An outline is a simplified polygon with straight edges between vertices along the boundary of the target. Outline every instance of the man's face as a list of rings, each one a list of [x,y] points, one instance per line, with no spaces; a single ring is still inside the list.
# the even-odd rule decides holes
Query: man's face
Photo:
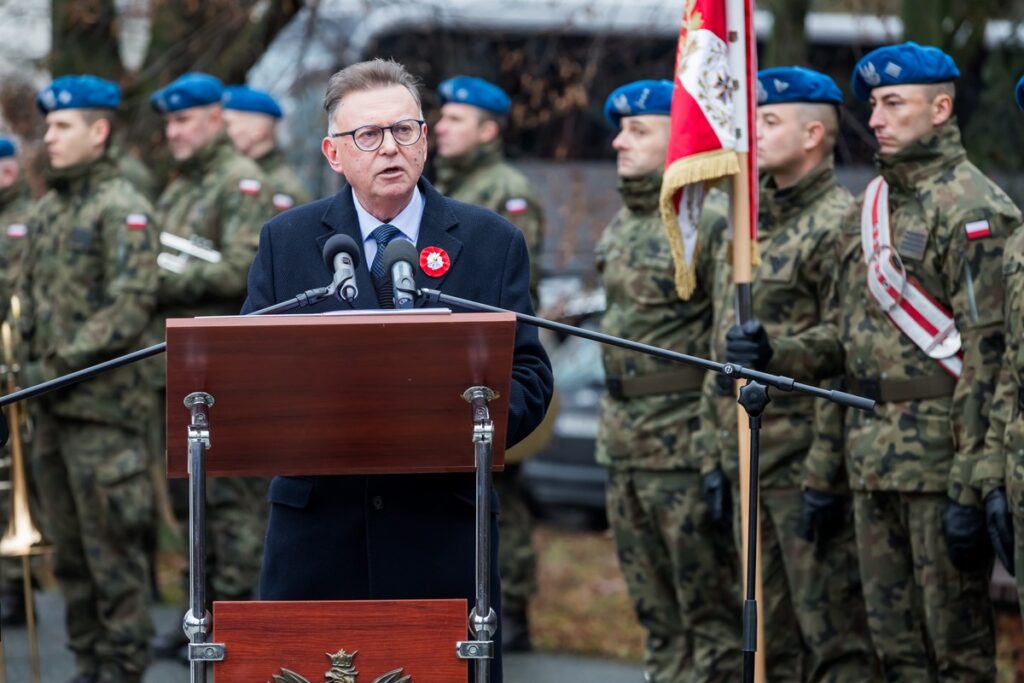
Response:
[[[462,156],[495,137],[485,133],[486,128],[482,119],[481,112],[476,106],[460,103],[446,103],[441,109],[441,117],[435,127],[436,153],[443,158],[452,158]]]
[[[0,158],[0,190],[7,188],[14,184],[18,179],[20,167],[18,162],[15,157]]]
[[[334,171],[345,176],[364,207],[371,211],[371,206],[390,206],[407,201],[423,171],[427,153],[426,129],[418,141],[408,146],[398,145],[390,131],[385,131],[381,147],[368,153],[357,148],[351,135],[325,137],[322,142],[322,151]],[[335,133],[349,132],[366,125],[389,126],[399,121],[422,118],[422,114],[412,95],[404,86],[395,85],[386,87],[348,93],[338,105],[334,114],[333,129]]]
[[[165,118],[165,132],[169,148],[176,161],[184,161],[190,158],[199,150],[212,141],[221,130],[223,118],[221,106],[214,104],[200,107],[194,107],[167,114]]]
[[[81,111],[74,109],[64,109],[51,112],[45,118],[47,129],[43,139],[47,150],[51,167],[55,169],[69,168],[98,158],[102,153],[109,127],[105,120],[99,119],[89,124]]]
[[[757,158],[759,170],[771,174],[786,171],[801,163],[804,153],[803,146],[805,125],[800,114],[800,104],[774,104],[757,107]]]
[[[875,88],[871,92],[869,101],[873,112],[868,124],[873,131],[880,147],[879,151],[884,154],[891,154],[928,135],[947,118],[938,115],[928,87],[921,85],[894,85]]]
[[[641,115],[621,118],[621,130],[611,143],[617,154],[617,167],[618,175],[625,178],[640,177],[654,172],[664,166],[669,137],[670,117],[665,115]]]
[[[273,146],[276,121],[274,117],[260,113],[225,109],[222,114],[227,134],[236,150],[240,153],[251,158],[259,157],[258,152],[266,150]]]

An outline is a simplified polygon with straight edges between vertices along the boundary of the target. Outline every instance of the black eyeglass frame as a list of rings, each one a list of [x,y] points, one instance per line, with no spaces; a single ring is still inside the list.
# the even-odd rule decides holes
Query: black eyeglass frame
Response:
[[[345,136],[351,136],[354,144],[359,151],[372,152],[377,150],[382,146],[385,137],[384,132],[390,131],[395,143],[401,146],[412,146],[422,139],[424,125],[427,124],[425,120],[411,118],[398,121],[388,126],[378,126],[373,124],[369,124],[358,127],[349,131],[330,134],[328,137],[335,138]],[[414,122],[419,124],[419,135],[412,141],[403,143],[395,137],[393,127],[410,122]],[[380,139],[376,146],[370,149],[366,149],[360,146],[355,137],[355,133],[367,128],[372,128],[380,131]]]

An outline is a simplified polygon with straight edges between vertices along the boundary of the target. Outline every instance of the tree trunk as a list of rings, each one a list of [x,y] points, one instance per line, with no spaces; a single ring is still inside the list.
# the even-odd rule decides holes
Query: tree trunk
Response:
[[[117,33],[117,15],[113,0],[52,0],[52,45],[49,60],[50,69],[54,77],[69,74],[91,74],[116,81],[120,80],[123,70],[119,52]]]
[[[772,12],[774,20],[772,34],[766,46],[764,67],[801,65],[808,66],[809,56],[806,37],[805,21],[810,5],[810,0],[769,0],[764,4]]]

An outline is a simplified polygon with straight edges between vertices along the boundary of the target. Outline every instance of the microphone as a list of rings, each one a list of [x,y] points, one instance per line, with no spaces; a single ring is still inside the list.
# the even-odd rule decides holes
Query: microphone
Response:
[[[412,243],[404,239],[395,239],[389,243],[384,252],[383,259],[386,274],[390,272],[394,297],[394,305],[396,309],[412,309],[416,292],[412,265],[418,261],[416,250]]]
[[[344,234],[336,234],[327,240],[323,248],[323,260],[328,270],[333,271],[333,279],[329,288],[330,292],[336,294],[339,299],[349,303],[353,303],[358,294],[355,278],[355,269],[359,266],[360,258],[359,248],[354,239]]]

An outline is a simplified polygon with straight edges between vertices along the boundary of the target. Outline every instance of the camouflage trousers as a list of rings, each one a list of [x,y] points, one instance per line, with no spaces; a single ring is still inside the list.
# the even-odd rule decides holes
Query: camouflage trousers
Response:
[[[146,545],[151,544],[156,522],[149,454],[143,438],[115,426],[48,416],[40,412],[33,447],[33,468],[47,517],[49,531],[55,547],[55,573],[66,603],[66,630],[79,672],[110,671],[118,680],[137,681],[149,662],[148,639],[152,629],[148,611],[151,578]]]
[[[500,501],[499,534],[501,540],[498,558],[501,578],[502,608],[505,614],[526,619],[529,597],[536,591],[537,582],[536,578],[537,558],[532,542],[533,520],[519,483],[520,465],[506,463],[505,470],[494,474],[493,482]]]
[[[269,512],[267,497],[269,478],[211,478],[207,479],[206,536],[207,549],[206,566],[208,600],[251,600],[257,593],[260,565]],[[179,523],[181,536],[187,544],[189,536],[188,516],[189,494],[187,478],[168,481],[169,497],[174,514]],[[151,433],[151,449],[162,455],[164,451],[164,397],[162,392],[157,400],[158,412],[152,423],[156,428]],[[187,599],[188,593],[188,569],[186,564],[180,581]]]
[[[994,681],[996,676],[993,614],[988,591],[990,571],[971,573],[959,572],[951,563],[941,528],[941,515],[947,503],[946,493],[858,492],[854,493],[856,532],[869,626],[876,653],[881,661],[886,680],[892,683],[938,681]]]
[[[767,679],[773,683],[865,683],[877,679],[858,571],[852,512],[848,510],[849,522],[840,534],[819,548],[796,534],[803,504],[801,491],[796,489],[760,489],[759,523],[761,531],[761,562]],[[740,545],[738,487],[734,491],[737,546],[744,564],[747,550]]]
[[[645,669],[651,683],[732,683],[739,679],[741,661],[740,644],[741,618],[738,572],[735,552],[727,535],[713,529],[707,521],[707,510],[700,491],[700,475],[696,472],[629,470],[611,469],[608,474],[608,518],[614,534],[620,564],[640,624],[646,630]]]

